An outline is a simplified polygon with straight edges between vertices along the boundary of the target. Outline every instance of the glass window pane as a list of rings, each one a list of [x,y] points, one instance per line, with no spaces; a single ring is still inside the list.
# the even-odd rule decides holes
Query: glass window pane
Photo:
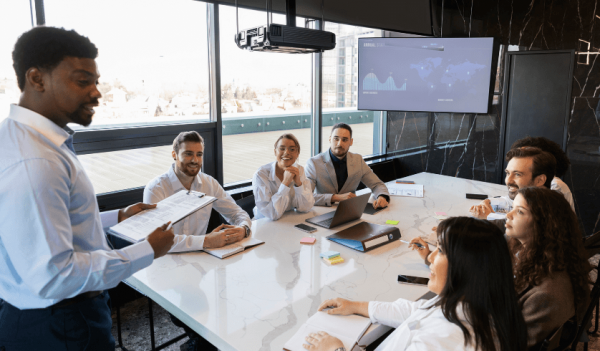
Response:
[[[255,171],[261,166],[275,160],[274,143],[281,134],[288,132],[294,134],[301,144],[301,151],[298,161],[303,166],[310,155],[311,85],[312,55],[308,54],[295,55],[276,53],[254,52],[239,49],[234,40],[236,30],[235,7],[220,5],[220,34],[223,136],[224,184],[251,179]],[[239,30],[266,25],[266,12],[239,9]],[[274,23],[285,23],[285,16],[273,14]],[[301,26],[305,21],[297,17],[297,25]]]
[[[127,1],[109,0],[93,3],[93,12],[90,2],[75,0],[44,0],[47,25],[73,29],[89,38],[100,49],[97,61],[101,75],[99,89],[103,95],[90,128],[108,128],[123,126],[173,123],[184,121],[209,120],[206,3],[186,0],[161,1],[157,0],[131,0]]]
[[[155,147],[80,155],[78,157],[93,185],[96,194],[100,194],[132,188],[145,186],[150,180],[167,171],[169,167],[173,162],[171,155],[172,145]]]
[[[8,116],[11,104],[17,103],[20,95],[15,72],[13,68],[12,53],[15,44],[19,36],[32,28],[29,1],[8,1],[2,3],[0,14],[0,114],[0,122]]]
[[[323,83],[322,101],[323,107],[323,152],[330,146],[328,141],[332,126],[329,122],[342,122],[350,124],[353,129],[354,144],[349,151],[365,156],[373,154],[373,116],[380,116],[381,112],[365,111],[357,111],[357,104],[358,69],[357,52],[358,38],[365,37],[378,37],[383,35],[383,31],[369,28],[325,22],[325,30],[336,34],[336,49],[324,52],[322,61]],[[355,119],[348,119],[351,115]],[[364,119],[359,119],[361,114]]]

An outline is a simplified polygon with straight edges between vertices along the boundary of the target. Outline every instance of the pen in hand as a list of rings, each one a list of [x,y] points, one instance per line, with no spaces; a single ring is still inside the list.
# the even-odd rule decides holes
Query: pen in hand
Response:
[[[419,243],[414,243],[412,244],[420,248],[423,248],[423,245]],[[407,241],[403,240],[398,240],[402,242],[410,245],[411,243]]]

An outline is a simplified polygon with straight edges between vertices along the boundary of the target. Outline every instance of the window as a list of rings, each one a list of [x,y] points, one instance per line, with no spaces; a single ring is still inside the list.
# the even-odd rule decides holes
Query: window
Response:
[[[354,142],[349,151],[365,156],[385,150],[378,150],[373,146],[381,139],[379,128],[374,128],[374,120],[381,117],[381,112],[367,111],[357,111],[357,101],[353,93],[358,85],[357,74],[357,52],[358,38],[382,36],[383,31],[360,27],[329,22],[325,22],[325,30],[335,33],[337,42],[336,49],[324,52],[322,61],[323,83],[322,101],[323,109],[322,152],[329,147],[329,137],[332,125],[339,122],[350,124],[353,129],[353,136]]]
[[[94,4],[93,11],[89,3],[75,0],[44,0],[47,25],[73,29],[89,38],[100,49],[97,61],[101,75],[99,89],[103,95],[90,128],[111,128],[115,127],[178,123],[189,121],[209,120],[208,69],[206,16],[206,3],[185,0],[167,1],[154,1],[134,0],[129,1],[107,0]]]
[[[19,36],[24,32],[32,28],[31,16],[30,11],[29,2],[25,1],[11,1],[3,4],[0,13],[0,31],[1,35],[0,46],[0,122],[8,116],[11,104],[17,103],[20,95],[20,91],[17,82],[15,72],[13,68],[12,53],[15,44]]]
[[[273,148],[274,143],[281,134],[288,132],[294,134],[301,144],[301,151],[298,161],[302,166],[310,156],[311,99],[312,89],[312,54],[295,55],[276,53],[254,52],[239,49],[235,43],[236,21],[235,7],[220,5],[221,92],[222,104],[224,184],[251,179],[254,173],[260,166],[274,161]],[[243,9],[238,9],[239,30],[266,24],[266,12]],[[278,23],[286,23],[283,15],[273,14],[273,22]],[[305,20],[298,18],[297,25],[302,25]]]
[[[157,137],[156,132],[138,132],[143,128],[171,125],[186,123],[209,122],[207,22],[206,18],[207,4],[199,1],[176,0],[167,2],[159,1],[132,0],[128,1],[108,0],[96,3],[91,8],[89,3],[75,0],[44,0],[47,25],[76,30],[80,34],[87,36],[99,48],[99,55],[96,61],[101,74],[99,88],[103,95],[91,125],[87,128],[76,125],[70,126],[80,135],[95,133],[111,134],[126,128],[129,138],[113,151],[93,151],[96,153],[80,153],[79,158],[91,180],[97,194],[103,194],[145,186],[149,180],[165,172],[173,161],[171,155],[171,142],[180,130],[170,132],[168,137]],[[150,134],[142,141],[145,133]]]

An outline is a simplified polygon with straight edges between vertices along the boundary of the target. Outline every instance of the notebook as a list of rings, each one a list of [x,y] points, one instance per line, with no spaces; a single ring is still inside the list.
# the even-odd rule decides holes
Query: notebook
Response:
[[[240,241],[220,248],[210,249],[204,248],[203,251],[218,258],[222,259],[236,254],[245,250],[245,249],[263,244],[265,242],[251,237],[250,238],[246,238]]]
[[[216,201],[215,197],[205,195],[204,193],[193,191],[182,190],[157,203],[157,207],[153,209],[144,210],[110,228],[109,233],[130,242],[136,243],[143,240],[157,228],[169,222],[175,223],[190,215],[192,213]]]
[[[311,333],[323,331],[341,340],[347,350],[351,350],[357,342],[364,334],[371,324],[370,318],[354,315],[344,316],[327,314],[325,310],[316,313],[307,320],[294,335],[291,339],[286,342],[284,346],[284,350],[289,351],[306,351],[302,344],[309,344],[304,339]]]

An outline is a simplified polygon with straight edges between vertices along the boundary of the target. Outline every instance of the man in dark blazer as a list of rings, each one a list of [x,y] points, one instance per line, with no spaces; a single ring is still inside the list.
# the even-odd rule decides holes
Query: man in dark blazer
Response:
[[[373,203],[374,208],[386,207],[390,200],[389,193],[387,187],[373,172],[360,155],[349,152],[349,148],[353,143],[351,127],[344,123],[334,124],[329,140],[331,145],[328,150],[309,159],[306,164],[305,173],[310,182],[314,193],[315,205],[324,206],[330,206],[334,203],[357,196],[354,193],[361,181],[371,190],[375,199]]]

